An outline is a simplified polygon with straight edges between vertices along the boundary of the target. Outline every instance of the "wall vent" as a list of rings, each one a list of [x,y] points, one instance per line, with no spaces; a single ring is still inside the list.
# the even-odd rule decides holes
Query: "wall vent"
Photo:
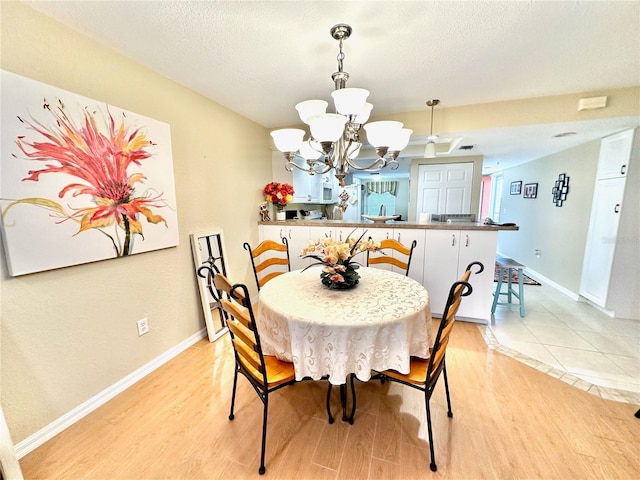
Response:
[[[464,145],[460,147],[459,146],[459,150],[470,150],[474,148],[474,145]]]

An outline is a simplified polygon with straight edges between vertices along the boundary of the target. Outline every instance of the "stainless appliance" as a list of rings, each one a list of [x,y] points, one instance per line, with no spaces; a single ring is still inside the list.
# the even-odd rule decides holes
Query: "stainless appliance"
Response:
[[[476,214],[431,214],[431,222],[441,222],[454,223],[458,222],[471,223],[476,223]]]
[[[300,212],[303,216],[303,220],[308,220],[321,219],[323,215],[321,210],[300,210]]]

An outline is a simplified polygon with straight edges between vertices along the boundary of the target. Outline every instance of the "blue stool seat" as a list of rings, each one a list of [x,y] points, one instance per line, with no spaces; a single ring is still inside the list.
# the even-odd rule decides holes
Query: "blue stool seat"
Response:
[[[512,304],[512,297],[518,298],[520,309],[520,316],[525,317],[524,296],[524,275],[523,270],[525,266],[508,257],[496,256],[496,262],[499,267],[499,274],[494,296],[491,312],[493,315],[497,305],[507,305]],[[513,270],[517,271],[518,285],[518,293],[513,289],[512,280]],[[502,290],[503,280],[505,272],[507,272],[507,289],[504,293]],[[507,295],[507,302],[502,302],[499,301],[501,295]]]

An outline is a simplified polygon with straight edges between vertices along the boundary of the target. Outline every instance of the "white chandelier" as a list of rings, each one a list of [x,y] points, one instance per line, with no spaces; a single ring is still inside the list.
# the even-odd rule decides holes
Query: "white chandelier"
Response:
[[[290,172],[294,167],[311,174],[323,174],[334,169],[341,186],[344,186],[344,178],[351,168],[363,171],[378,171],[389,165],[391,169],[398,169],[397,156],[407,146],[412,130],[404,128],[402,122],[392,121],[378,121],[365,124],[374,105],[366,101],[370,91],[359,88],[347,88],[346,83],[350,75],[343,71],[343,41],[349,38],[353,29],[347,24],[338,24],[331,28],[331,36],[339,41],[338,72],[333,73],[332,78],[335,84],[335,90],[331,93],[337,113],[325,113],[328,103],[323,100],[309,100],[298,103],[295,107],[302,121],[309,126],[310,136],[307,140],[303,140],[306,131],[299,129],[281,129],[270,132],[277,149],[284,153],[286,161],[285,168]],[[365,129],[369,143],[375,148],[377,158],[371,163],[365,166],[356,164],[354,160],[358,155],[362,146],[359,136],[361,126]],[[297,154],[306,161],[306,165],[300,166],[294,160]]]

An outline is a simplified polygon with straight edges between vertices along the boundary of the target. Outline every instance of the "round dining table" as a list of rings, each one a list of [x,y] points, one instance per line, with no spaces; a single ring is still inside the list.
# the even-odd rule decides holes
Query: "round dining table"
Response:
[[[262,287],[259,293],[257,321],[264,353],[293,363],[297,380],[308,378],[316,380],[326,377],[332,385],[345,385],[348,375],[355,374],[360,381],[369,381],[372,371],[395,370],[401,373],[409,373],[411,355],[428,359],[433,334],[428,292],[420,283],[406,276],[383,269],[362,267],[357,270],[361,278],[355,288],[347,290],[329,289],[320,282],[321,267],[311,267],[305,270],[297,270],[277,276]]]

